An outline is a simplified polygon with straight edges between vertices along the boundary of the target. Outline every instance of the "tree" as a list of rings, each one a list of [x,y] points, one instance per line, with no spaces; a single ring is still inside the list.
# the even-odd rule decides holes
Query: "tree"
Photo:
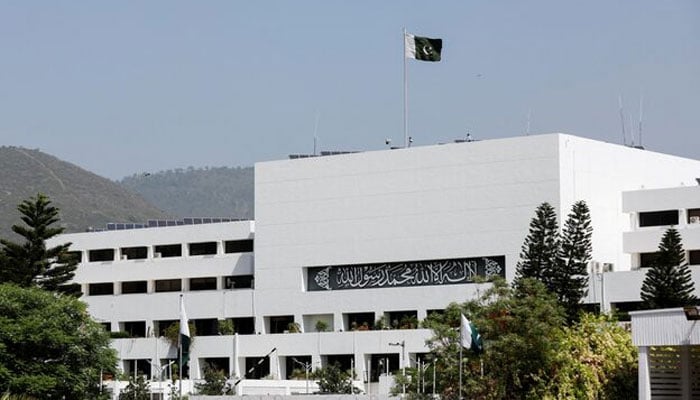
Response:
[[[520,259],[516,268],[516,284],[524,278],[534,278],[543,282],[550,291],[554,287],[553,276],[562,261],[560,257],[560,239],[556,213],[554,209],[549,203],[545,202],[536,208],[535,216],[530,223],[529,233],[525,240],[521,250]]]
[[[150,397],[149,384],[145,381],[143,375],[138,375],[135,380],[133,376],[129,376],[129,382],[125,389],[119,393],[119,400],[149,400]]]
[[[623,400],[637,398],[637,350],[632,341],[630,332],[610,317],[604,315],[582,314],[580,321],[569,327],[564,328],[559,351],[555,363],[557,372],[549,382],[545,398],[556,399],[582,399]]]
[[[686,306],[694,303],[696,299],[694,295],[694,285],[689,267],[685,262],[685,257],[680,235],[676,229],[670,227],[664,234],[659,245],[657,256],[652,265],[648,270],[642,285],[641,297],[648,308],[669,308]]]
[[[110,339],[103,327],[91,319],[84,303],[73,297],[33,288],[22,288],[12,284],[0,284],[0,393],[25,394],[40,399],[55,399],[78,400],[99,398],[99,382],[102,373],[115,373],[116,357],[114,350],[109,347]]]
[[[37,196],[23,201],[17,208],[22,215],[21,219],[25,225],[13,225],[12,230],[26,240],[22,243],[17,243],[7,240],[1,239],[3,258],[0,268],[0,282],[11,282],[24,287],[35,285],[46,290],[55,291],[80,296],[80,285],[69,283],[74,275],[78,260],[69,254],[70,242],[47,249],[46,244],[47,240],[63,232],[64,228],[54,226],[59,220],[57,208],[51,205],[49,198],[42,194],[37,194]]]
[[[497,281],[477,299],[460,304],[451,304],[441,313],[432,313],[424,321],[424,327],[431,329],[434,333],[427,343],[431,351],[427,357],[430,361],[425,386],[432,386],[432,369],[436,368],[436,388],[441,398],[448,400],[462,398],[487,399],[594,399],[607,400],[633,398],[636,386],[636,348],[632,345],[630,333],[608,317],[581,313],[581,320],[568,327],[564,325],[564,311],[553,294],[538,280],[526,277],[513,289],[503,281]],[[482,355],[463,351],[463,392],[459,394],[459,314],[466,314],[478,328],[484,340],[485,349]],[[407,393],[416,393],[417,371],[410,368],[406,373],[414,379],[407,380]],[[397,385],[394,392],[401,388]]]
[[[553,371],[551,367],[556,357],[563,320],[563,310],[555,298],[539,280],[524,277],[514,290],[503,281],[497,281],[478,299],[460,305],[452,304],[440,315],[434,315],[426,319],[424,326],[433,330],[434,335],[428,342],[432,358],[437,359],[436,386],[442,398],[449,399],[465,398],[502,399],[538,398],[543,395],[546,383]],[[464,312],[477,327],[485,343],[484,353],[479,355],[463,350],[463,393],[459,394],[459,336],[460,316]],[[408,392],[415,391],[415,385],[407,388]],[[485,375],[481,378],[481,361]]]
[[[575,321],[579,313],[581,299],[587,294],[588,282],[588,264],[591,259],[592,245],[591,239],[592,235],[590,212],[585,201],[578,201],[572,206],[572,210],[564,225],[561,243],[560,257],[561,261],[556,268],[554,276],[553,289],[566,311],[568,321]]]
[[[233,394],[233,389],[230,384],[227,383],[227,377],[223,370],[214,368],[212,365],[206,364],[204,367],[204,382],[200,383],[195,383],[195,389],[198,394],[207,395],[226,395]]]
[[[353,385],[350,373],[343,371],[339,363],[336,362],[325,367],[315,370],[313,374],[314,378],[318,379],[318,385],[321,393],[346,394],[356,394],[361,391]]]

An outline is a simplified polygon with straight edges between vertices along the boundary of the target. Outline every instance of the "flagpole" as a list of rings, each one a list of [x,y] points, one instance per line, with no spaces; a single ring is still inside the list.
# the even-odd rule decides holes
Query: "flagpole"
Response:
[[[182,382],[183,378],[182,361],[182,336],[181,332],[182,326],[178,330],[178,342],[179,364],[179,369],[178,367],[179,375],[179,398],[182,398]],[[180,293],[180,310],[182,310],[183,295]]]
[[[408,102],[407,98],[408,94],[407,69],[406,44],[406,40],[407,32],[405,26],[403,29],[403,49],[404,49],[402,57],[403,57],[403,117],[404,143],[404,147],[408,148],[409,143],[408,128],[408,119],[407,115],[408,111]]]
[[[460,332],[460,343],[459,348],[460,346],[459,363],[459,390],[458,399],[461,400],[462,398],[462,356],[463,350],[461,334],[461,329]]]

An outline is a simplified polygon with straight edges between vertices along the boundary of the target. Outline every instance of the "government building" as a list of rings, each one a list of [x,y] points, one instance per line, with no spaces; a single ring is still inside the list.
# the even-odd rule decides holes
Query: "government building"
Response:
[[[632,311],[639,308],[641,281],[665,230],[673,225],[679,230],[697,287],[700,280],[700,161],[563,134],[518,137],[265,162],[255,164],[255,221],[220,222],[193,220],[165,223],[139,229],[120,229],[60,235],[54,243],[72,242],[71,249],[82,258],[74,280],[81,285],[91,315],[119,338],[113,341],[124,374],[142,374],[156,382],[169,377],[178,350],[162,335],[179,318],[181,293],[188,316],[196,329],[189,365],[190,383],[202,378],[204,365],[215,365],[231,376],[239,394],[286,394],[313,391],[298,372],[337,362],[355,372],[355,384],[367,394],[386,394],[391,383],[387,373],[423,363],[431,331],[417,328],[420,321],[450,304],[476,298],[486,287],[474,281],[495,276],[513,280],[521,248],[536,208],[545,201],[555,206],[561,224],[576,201],[585,200],[591,210],[593,251],[586,304],[606,310]]]

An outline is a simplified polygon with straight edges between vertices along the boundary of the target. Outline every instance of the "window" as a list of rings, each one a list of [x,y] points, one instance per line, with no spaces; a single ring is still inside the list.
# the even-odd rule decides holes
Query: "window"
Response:
[[[114,295],[114,288],[113,283],[109,283],[95,283],[89,284],[88,289],[88,295],[92,296],[101,295]]]
[[[121,287],[123,295],[124,294],[143,293],[147,293],[147,281],[130,281],[126,282],[122,282]]]
[[[151,367],[150,360],[144,359],[133,359],[129,360],[124,360],[125,369],[124,373],[129,376],[133,377],[134,374],[146,376],[151,376]]]
[[[688,217],[688,221],[686,221],[690,224],[700,224],[700,209],[688,209],[687,212]]]
[[[250,288],[254,288],[254,275],[240,275],[238,276],[229,276],[224,278],[224,289],[235,289]]]
[[[141,247],[135,247],[121,248],[120,250],[122,258],[123,259],[131,260],[136,259],[147,259],[147,247],[143,246]]]
[[[666,211],[643,212],[639,212],[639,226],[642,227],[655,226],[678,225],[679,221],[679,215],[678,210],[664,210]]]
[[[652,253],[640,253],[640,267],[644,268],[645,267],[651,267],[654,263],[659,255],[657,251]]]
[[[700,250],[693,250],[689,251],[689,257],[688,257],[690,266],[691,265],[700,265]]]
[[[82,262],[82,252],[80,251],[72,251],[68,252],[68,257],[69,255],[70,259],[75,260],[79,263]]]
[[[246,367],[245,378],[248,379],[262,379],[270,374],[270,366],[269,357],[245,357],[245,369]]]
[[[197,319],[193,320],[194,325],[197,336],[211,336],[218,335],[218,321],[215,317],[214,319]]]
[[[232,318],[234,326],[234,332],[242,335],[249,334],[255,334],[255,324],[254,317],[240,317],[238,318]]]
[[[217,254],[217,242],[204,242],[202,243],[191,243],[187,246],[189,246],[189,256],[208,255],[213,255]]]
[[[399,369],[400,354],[396,353],[387,353],[381,354],[371,354],[371,374],[370,381],[377,382],[380,375],[388,375],[392,372],[398,371]],[[399,352],[401,351],[399,347]]]
[[[169,245],[159,245],[155,246],[154,250],[156,255],[154,256],[157,257],[167,258],[170,257],[182,257],[182,246],[179,244],[171,244]]]
[[[166,280],[155,280],[155,292],[166,292],[181,291],[182,285],[182,281],[179,279],[170,279]]]
[[[639,301],[640,302],[627,302],[611,303],[611,307],[615,312],[619,321],[630,321],[629,311],[643,310],[645,306],[643,302]]]
[[[269,319],[269,333],[275,334],[276,333],[282,333],[289,332],[292,324],[294,324],[294,316],[270,316]]]
[[[99,249],[95,250],[90,250],[88,258],[90,262],[95,262],[114,261],[115,252],[114,249]]]
[[[367,313],[350,313],[346,314],[347,320],[346,330],[369,330],[373,328],[375,320],[375,316],[373,312]]]
[[[351,369],[354,361],[354,356],[351,354],[335,354],[331,355],[327,355],[324,365],[328,365],[339,364],[341,368],[341,370],[345,371]]]
[[[397,311],[395,312],[390,312],[386,313],[388,320],[387,322],[392,329],[416,329],[418,326],[417,311]]]
[[[224,242],[224,247],[225,253],[234,253],[253,252],[253,239],[248,239],[244,240],[233,240]]]
[[[204,365],[214,370],[219,371],[223,371],[225,376],[229,376],[229,358],[203,358]],[[221,396],[224,397],[226,396]]]
[[[310,375],[312,367],[312,360],[311,356],[296,355],[298,356],[285,356],[285,378],[286,380],[298,378],[303,379],[307,377],[307,371]],[[310,379],[313,377],[309,377]]]
[[[191,278],[189,282],[190,282],[190,290],[194,291],[205,290],[216,290],[216,277],[206,277],[204,278]]]
[[[146,337],[146,321],[129,321],[127,322],[123,322],[123,331],[128,333],[130,337],[134,338],[141,337]]]
[[[154,321],[154,325],[155,333],[157,337],[161,337],[165,335],[165,331],[171,326],[180,321],[176,320],[161,320],[159,321]]]

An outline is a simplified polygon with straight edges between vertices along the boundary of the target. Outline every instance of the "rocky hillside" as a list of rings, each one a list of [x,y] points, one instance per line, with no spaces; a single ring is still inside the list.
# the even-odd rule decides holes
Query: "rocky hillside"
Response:
[[[144,222],[149,219],[167,218],[167,214],[152,205],[139,195],[129,191],[119,184],[40,151],[18,147],[0,146],[0,237],[17,240],[16,236],[10,229],[11,225],[19,223],[19,214],[15,208],[21,201],[35,195],[39,192],[46,194],[60,210],[61,222],[68,232],[84,231],[90,227],[103,228],[107,222]]]
[[[252,219],[254,215],[254,169],[250,167],[237,167],[197,168],[190,168],[164,171],[158,173],[135,175],[122,179],[120,183],[127,189],[142,196],[147,200],[169,214],[180,218],[189,217],[228,217],[242,219]]]

